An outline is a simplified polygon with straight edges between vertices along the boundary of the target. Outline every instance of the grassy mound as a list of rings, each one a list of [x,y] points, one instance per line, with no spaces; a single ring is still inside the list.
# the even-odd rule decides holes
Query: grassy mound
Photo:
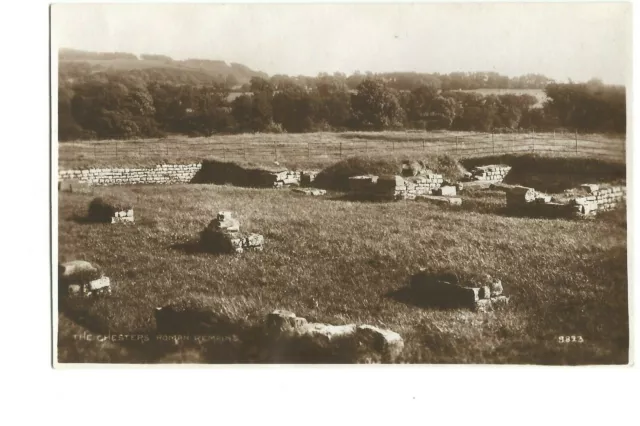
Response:
[[[193,183],[231,184],[235,186],[250,187],[272,187],[274,180],[273,176],[271,172],[277,169],[262,167],[251,167],[242,163],[221,161],[208,159],[202,161],[202,167],[196,174],[192,180]],[[283,170],[286,168],[281,166],[278,170]]]
[[[426,168],[435,173],[441,174],[448,180],[456,181],[461,177],[462,173],[456,159],[448,155],[435,155],[416,158],[401,157],[382,159],[378,158],[352,157],[332,165],[322,170],[315,179],[314,185],[321,188],[344,191],[348,190],[349,182],[349,177],[361,175],[389,175],[401,175],[403,162],[422,162]]]
[[[626,164],[607,160],[586,158],[551,157],[537,154],[515,155],[503,155],[464,159],[459,161],[468,169],[478,166],[493,164],[505,164],[513,167],[503,182],[510,184],[517,184],[532,187],[538,190],[553,193],[561,192],[567,189],[576,187],[584,183],[601,183],[624,184],[626,179]]]

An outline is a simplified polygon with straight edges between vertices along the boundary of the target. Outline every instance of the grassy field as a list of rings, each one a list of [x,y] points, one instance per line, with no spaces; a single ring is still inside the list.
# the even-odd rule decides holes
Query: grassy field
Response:
[[[102,266],[114,284],[113,295],[97,300],[63,300],[59,303],[59,361],[68,362],[152,363],[157,362],[256,362],[254,333],[268,311],[285,308],[310,320],[339,324],[355,322],[371,324],[399,332],[405,340],[405,350],[400,362],[423,363],[607,364],[628,362],[627,250],[625,209],[607,213],[592,221],[547,220],[511,217],[505,212],[504,194],[490,189],[464,193],[462,208],[449,208],[411,201],[387,203],[356,202],[345,199],[341,193],[331,192],[325,197],[304,197],[287,190],[266,190],[204,184],[95,188],[94,195],[59,193],[59,260],[84,259]],[[424,309],[405,295],[409,279],[422,266],[437,266],[460,272],[483,271],[501,278],[512,302],[506,311],[482,313],[459,310]],[[154,308],[188,295],[219,307],[237,327],[234,333],[199,342],[168,342],[155,340]],[[266,243],[264,252],[230,256],[216,256],[195,250],[198,232],[221,210],[236,211],[243,231],[263,233]],[[135,200],[136,226],[116,226],[85,223],[82,218],[92,197],[101,195],[126,196]],[[90,341],[82,339],[83,333],[150,336],[148,341]],[[584,343],[559,343],[559,336],[582,336]]]
[[[601,158],[625,162],[625,137],[618,135],[576,135],[572,133],[522,133],[500,134],[461,132],[386,131],[380,132],[311,133],[303,134],[246,134],[191,138],[179,136],[160,139],[89,141],[67,142],[58,144],[59,167],[65,169],[69,168],[150,166],[163,163],[189,163],[198,162],[205,158],[240,161],[263,165],[278,164],[290,166],[325,166],[351,156],[365,156],[373,158],[396,156],[409,156],[447,153],[461,158],[506,153],[536,153],[564,157]]]

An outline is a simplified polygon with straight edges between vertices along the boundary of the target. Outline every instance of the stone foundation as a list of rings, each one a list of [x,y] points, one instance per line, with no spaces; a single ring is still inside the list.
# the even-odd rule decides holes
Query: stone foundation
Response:
[[[471,181],[478,181],[494,183],[502,182],[511,169],[511,167],[506,165],[489,165],[485,166],[478,166],[476,167],[466,174],[466,178]]]
[[[356,176],[349,178],[349,190],[351,195],[357,198],[361,198],[381,200],[401,200],[408,199],[412,200],[421,195],[431,195],[441,187],[444,181],[442,175],[436,174],[411,177],[404,178],[398,175],[388,175],[378,176],[372,175]],[[450,188],[446,190],[450,193]],[[455,194],[455,186],[453,190]]]
[[[584,184],[579,188],[567,191],[560,195],[550,195],[539,192],[532,188],[519,186],[507,187],[501,187],[506,193],[507,208],[514,211],[540,217],[577,218],[593,218],[600,212],[614,209],[626,200],[626,188],[621,186],[603,186],[592,184]]]

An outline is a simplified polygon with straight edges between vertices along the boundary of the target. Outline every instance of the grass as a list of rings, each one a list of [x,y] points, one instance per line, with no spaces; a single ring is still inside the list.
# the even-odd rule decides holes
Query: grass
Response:
[[[566,156],[607,158],[625,163],[625,137],[618,135],[578,135],[578,150],[574,134],[530,133],[499,134],[493,135],[486,133],[438,131],[431,132],[417,131],[386,131],[382,132],[342,132],[291,134],[246,134],[191,138],[177,136],[158,139],[86,141],[67,142],[58,144],[59,165],[60,169],[102,167],[146,167],[164,163],[185,164],[200,162],[204,158],[247,163],[256,166],[281,166],[305,168],[322,168],[339,161],[355,156],[378,158],[448,154],[460,158],[505,153],[519,154],[533,152],[542,153],[548,156]]]
[[[269,311],[286,308],[307,319],[335,324],[366,323],[398,331],[406,341],[401,362],[418,363],[617,364],[628,363],[628,327],[626,224],[625,211],[612,211],[593,221],[546,220],[509,217],[504,212],[504,193],[483,189],[463,195],[463,208],[449,208],[413,201],[384,203],[352,202],[331,191],[326,197],[304,197],[287,190],[255,189],[202,184],[162,186],[97,187],[93,195],[66,193],[59,194],[59,260],[84,259],[101,265],[114,284],[113,294],[102,299],[61,300],[59,311],[59,361],[70,362],[154,363],[159,362],[256,362],[259,340],[255,332]],[[424,309],[405,295],[410,278],[422,266],[450,270],[460,274],[484,272],[500,278],[512,302],[506,311],[484,314],[461,310]],[[240,325],[236,334],[206,336],[197,341],[156,340],[155,308],[186,297],[221,306],[229,321]],[[218,256],[192,250],[200,232],[219,210],[233,210],[240,221],[242,232],[256,232],[265,235],[265,252]],[[81,220],[92,197],[124,196],[135,201],[136,225],[88,224]],[[559,336],[582,336],[584,343],[558,343]],[[106,341],[95,341],[97,334],[107,337]],[[81,338],[92,333],[94,341]]]

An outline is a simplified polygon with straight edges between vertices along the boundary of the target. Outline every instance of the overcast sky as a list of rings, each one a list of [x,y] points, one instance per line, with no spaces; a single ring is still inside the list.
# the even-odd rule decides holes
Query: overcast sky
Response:
[[[176,59],[198,58],[238,62],[268,74],[315,75],[320,72],[373,72],[406,71],[447,73],[457,71],[494,71],[511,76],[538,72],[560,81],[585,81],[595,76],[608,83],[623,84],[631,78],[631,6],[623,3],[557,3],[467,4],[326,5],[251,5],[159,4],[117,5],[57,4],[52,7],[52,41],[54,48],[65,47],[95,51],[165,54]]]

